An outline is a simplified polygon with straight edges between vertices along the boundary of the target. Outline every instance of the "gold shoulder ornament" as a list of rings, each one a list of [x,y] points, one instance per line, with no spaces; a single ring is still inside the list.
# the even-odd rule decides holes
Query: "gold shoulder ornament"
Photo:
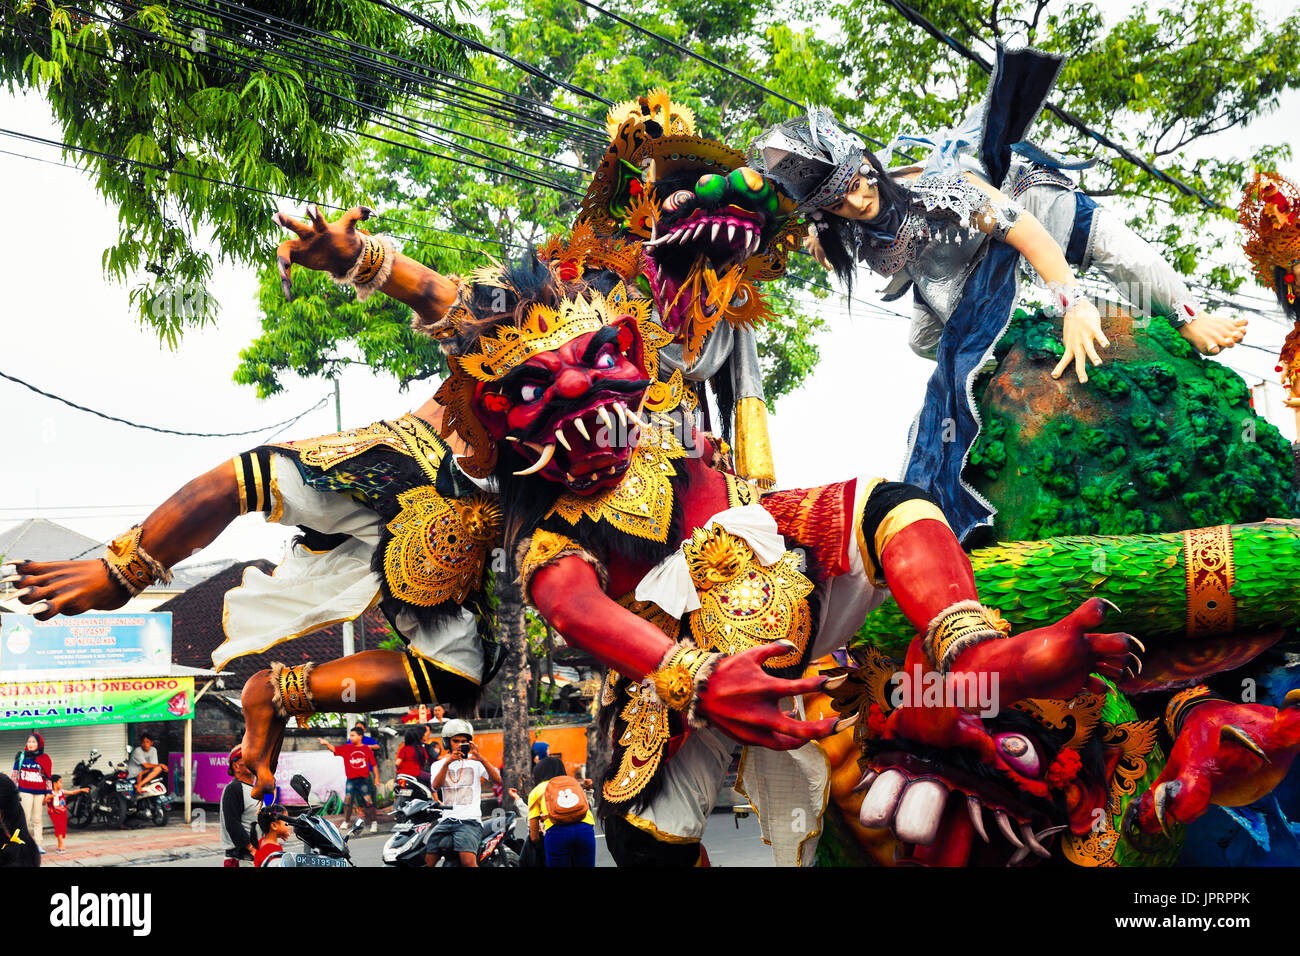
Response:
[[[401,602],[418,607],[431,607],[449,601],[461,604],[481,580],[488,552],[501,534],[501,513],[496,501],[487,495],[476,495],[463,499],[449,499],[439,495],[430,484],[411,489],[397,496],[401,511],[386,525],[392,536],[384,551],[384,574],[392,596]]]

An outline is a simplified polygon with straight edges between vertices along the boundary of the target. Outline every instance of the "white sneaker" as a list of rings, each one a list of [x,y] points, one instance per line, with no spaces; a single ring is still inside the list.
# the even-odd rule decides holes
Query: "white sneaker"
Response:
[[[371,824],[369,832],[372,834],[377,833],[378,826],[376,821]]]

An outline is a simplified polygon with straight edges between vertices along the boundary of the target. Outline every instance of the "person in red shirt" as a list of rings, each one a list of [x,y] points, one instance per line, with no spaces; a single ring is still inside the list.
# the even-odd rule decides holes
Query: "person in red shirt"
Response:
[[[27,739],[24,750],[16,755],[13,767],[13,778],[18,788],[21,805],[34,841],[41,854],[45,852],[42,841],[45,796],[50,790],[49,782],[52,772],[52,764],[49,756],[45,754],[43,737],[33,730]]]
[[[256,828],[266,834],[259,842],[253,861],[255,867],[269,867],[282,866],[283,844],[291,834],[291,829],[285,818],[286,812],[285,807],[278,805],[272,805],[259,811]]]
[[[67,832],[67,797],[76,794],[89,792],[89,787],[84,787],[66,791],[61,786],[61,775],[54,774],[50,776],[51,786],[51,792],[45,796],[45,802],[57,840],[57,850],[62,853],[65,849],[65,839]]]
[[[422,743],[426,728],[422,726],[408,728],[404,733],[404,744],[397,752],[395,758],[396,773],[417,777],[425,769],[424,754]]]
[[[364,734],[356,726],[349,731],[349,743],[335,747],[323,738],[318,738],[319,742],[345,761],[346,787],[343,828],[347,829],[350,823],[354,804],[360,807],[370,825],[370,833],[377,833],[376,800],[378,777],[378,766],[372,749],[363,743]]]

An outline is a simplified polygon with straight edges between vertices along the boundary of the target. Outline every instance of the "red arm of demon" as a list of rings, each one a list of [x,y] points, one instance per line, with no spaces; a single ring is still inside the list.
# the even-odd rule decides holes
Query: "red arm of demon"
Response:
[[[578,556],[568,555],[537,570],[530,581],[531,604],[570,643],[582,649],[631,679],[640,680],[657,668],[674,643],[656,627],[607,597],[593,568]],[[712,724],[741,742],[777,749],[790,749],[833,732],[836,718],[812,722],[797,721],[781,712],[777,702],[784,697],[821,690],[827,679],[818,677],[790,681],[769,676],[760,667],[765,659],[788,652],[788,647],[778,643],[717,660],[697,703],[697,711]]]

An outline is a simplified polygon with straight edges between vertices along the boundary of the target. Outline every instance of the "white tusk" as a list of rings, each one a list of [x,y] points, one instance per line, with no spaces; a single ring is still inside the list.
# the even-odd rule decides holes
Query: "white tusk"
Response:
[[[1018,848],[1025,846],[1020,838],[1016,835],[1005,812],[999,810],[994,814],[999,828],[1008,841]]]
[[[584,440],[590,442],[591,440],[590,436],[581,418],[575,418],[573,422],[575,429],[580,433]]]
[[[562,430],[562,426],[555,430],[555,436],[558,442],[568,451],[572,451],[571,445],[565,437]]]
[[[607,431],[611,432],[615,431],[612,421],[609,416],[604,407],[602,406],[597,409],[596,413],[603,423]]]
[[[1039,843],[1032,830],[1027,823],[1021,825],[1021,833],[1027,847],[1033,852],[1043,858],[1051,858],[1050,852]]]
[[[625,430],[627,426],[627,412],[625,407],[621,402],[614,405],[614,408]]]
[[[727,238],[729,242],[733,240],[735,235],[736,227],[734,224],[728,224],[728,229]]]
[[[968,795],[967,800],[968,813],[973,827],[986,844],[990,841],[984,826],[982,805],[976,797]]]
[[[572,483],[576,481],[575,477],[570,474],[571,473],[566,472],[565,475],[567,483]]]
[[[530,467],[513,473],[515,476],[524,476],[536,473],[545,467],[550,461],[554,453],[555,447],[554,443],[549,443],[542,449],[540,459]]]
[[[711,241],[716,242],[721,225],[721,222],[714,222],[712,227],[711,236]]]

